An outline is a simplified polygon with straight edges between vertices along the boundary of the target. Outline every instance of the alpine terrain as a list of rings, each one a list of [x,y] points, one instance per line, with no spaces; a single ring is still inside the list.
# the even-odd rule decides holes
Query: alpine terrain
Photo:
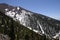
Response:
[[[10,5],[3,3],[0,4],[0,16],[1,16],[0,18],[0,20],[2,20],[2,18],[3,18],[3,20],[7,20],[7,18],[8,18],[9,20],[14,21],[12,23],[10,23],[11,25],[9,26],[9,28],[11,28],[11,30],[13,30],[13,31],[10,31],[13,36],[14,30],[13,29],[15,29],[15,24],[17,28],[16,30],[18,31],[16,32],[19,35],[18,32],[19,32],[17,29],[20,29],[21,30],[20,32],[23,30],[20,27],[18,28],[18,26],[17,25],[20,25],[24,29],[25,32],[29,30],[29,32],[27,32],[28,33],[28,35],[32,33],[29,33],[29,32],[32,32],[33,33],[33,35],[29,35],[32,36],[32,37],[30,37],[30,39],[28,39],[29,37],[26,35],[28,37],[27,39],[25,38],[26,40],[47,40],[50,39],[50,40],[54,40],[57,39],[58,40],[59,39],[59,35],[60,35],[60,21],[41,14],[36,13],[29,11],[21,7],[10,6]],[[2,25],[3,27],[4,25],[10,25],[8,24],[9,22],[7,21],[8,23],[7,24],[6,23],[4,25]],[[48,38],[48,39],[43,39],[43,37],[42,36],[44,36],[45,38]],[[22,33],[23,35],[22,36],[26,34],[24,32]],[[0,30],[4,31],[2,30],[3,28],[0,26],[1,27]],[[7,34],[7,32],[8,32],[9,35],[9,31],[6,32],[5,30],[6,34]],[[42,38],[42,39],[39,39],[39,37]],[[5,28],[8,27],[8,26],[6,26]],[[4,15],[4,16],[1,16],[1,15]],[[2,21],[4,23],[5,21]],[[10,26],[13,26],[13,27],[10,27]],[[11,36],[10,37],[15,38]],[[21,39],[21,40],[24,40],[24,39]],[[33,36],[34,34],[35,36]],[[35,37],[34,39],[33,37]],[[31,38],[33,38],[33,39],[31,39]],[[4,35],[4,34],[1,34]],[[1,17],[3,17],[1,18]],[[6,17],[8,17],[6,18]],[[1,23],[1,21],[0,22]],[[13,25],[12,24],[13,23]],[[12,29],[12,28],[14,28]],[[0,24],[1,25],[1,24]],[[14,25],[14,26],[13,26]],[[1,28],[2,28],[2,29]],[[24,28],[25,28],[25,29]],[[6,30],[6,29],[5,29]],[[8,29],[9,30],[9,29]],[[25,31],[26,30],[26,31]],[[2,33],[2,32],[1,32]],[[24,33],[24,34],[23,33]],[[23,37],[24,38],[24,37]],[[12,40],[12,39],[11,39]],[[18,40],[18,39],[17,39]]]

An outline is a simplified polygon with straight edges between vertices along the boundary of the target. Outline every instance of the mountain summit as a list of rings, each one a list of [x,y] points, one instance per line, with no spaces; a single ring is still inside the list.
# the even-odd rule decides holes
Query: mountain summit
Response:
[[[55,39],[59,37],[60,31],[60,21],[57,20],[46,16],[44,15],[35,13],[27,10],[21,7],[9,6],[11,5],[6,4],[2,3],[4,4],[0,4],[0,9],[3,13],[4,11],[4,14],[12,18],[13,18],[14,21],[18,21],[18,22],[26,27],[31,30],[39,34],[40,35],[47,35],[45,36],[51,38],[55,38]]]

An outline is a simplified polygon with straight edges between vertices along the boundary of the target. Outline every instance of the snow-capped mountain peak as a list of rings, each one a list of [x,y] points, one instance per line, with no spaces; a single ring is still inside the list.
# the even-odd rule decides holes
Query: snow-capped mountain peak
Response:
[[[23,25],[29,29],[39,34],[39,35],[43,35],[43,34],[51,38],[57,38],[58,37],[60,33],[59,34],[60,30],[60,21],[59,21],[55,19],[49,18],[51,17],[43,16],[45,15],[35,13],[24,9],[20,7],[15,7],[8,5],[9,6],[3,5],[0,4],[0,9],[4,11],[6,13],[4,14],[10,17],[14,19],[12,20],[19,21],[19,23]],[[4,7],[1,6],[6,6]],[[2,8],[1,9],[1,7],[2,7]],[[58,36],[57,37],[57,35],[58,35]]]

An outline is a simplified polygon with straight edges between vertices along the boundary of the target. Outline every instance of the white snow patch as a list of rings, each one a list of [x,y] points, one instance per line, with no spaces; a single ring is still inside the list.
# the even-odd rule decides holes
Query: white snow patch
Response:
[[[39,22],[38,20],[37,22],[40,27],[43,34],[44,34],[44,31],[42,27]]]
[[[9,11],[4,14],[13,18],[15,14],[15,12]]]
[[[21,12],[25,14],[27,12],[25,10],[21,10],[23,11]]]
[[[33,29],[30,27],[26,27],[29,28],[31,30]]]
[[[17,11],[18,10],[21,8],[17,7]]]
[[[8,8],[6,8],[5,11],[8,11]]]
[[[34,32],[38,33],[40,31],[33,29]]]
[[[15,9],[12,9],[12,11],[15,11]]]
[[[16,19],[19,19],[20,17],[20,15],[16,14]]]
[[[53,38],[55,38],[59,37],[60,33],[60,32],[56,34]]]
[[[29,29],[37,33],[40,31],[34,29],[30,27],[26,27]]]

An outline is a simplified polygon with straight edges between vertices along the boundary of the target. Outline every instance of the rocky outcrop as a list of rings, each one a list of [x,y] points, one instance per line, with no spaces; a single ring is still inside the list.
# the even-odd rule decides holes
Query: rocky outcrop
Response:
[[[0,34],[0,40],[10,40],[9,36],[8,35]]]

